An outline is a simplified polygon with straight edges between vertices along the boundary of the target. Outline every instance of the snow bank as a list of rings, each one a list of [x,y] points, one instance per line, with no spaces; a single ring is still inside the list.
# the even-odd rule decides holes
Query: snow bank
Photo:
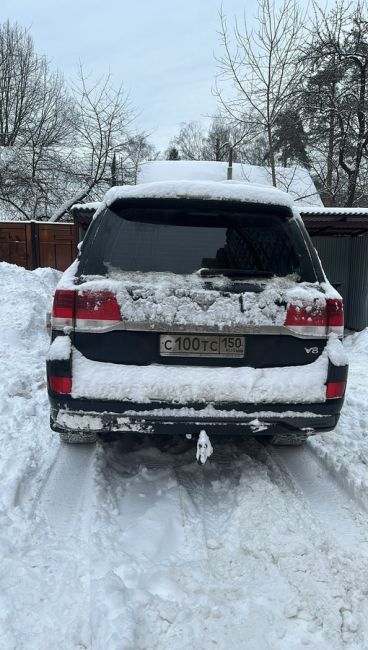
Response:
[[[40,269],[30,272],[20,267],[2,262],[0,266],[0,362],[1,372],[0,407],[0,504],[10,507],[17,491],[30,474],[36,475],[43,471],[45,459],[55,452],[57,442],[49,427],[48,418],[48,403],[45,376],[45,360],[49,339],[46,329],[46,312],[50,311],[52,294],[61,273],[50,268]],[[28,489],[31,497],[36,482],[30,482]],[[16,460],[14,455],[16,449]]]
[[[327,465],[338,478],[343,483],[368,506],[368,411],[367,406],[368,384],[368,327],[364,330],[356,334],[347,336],[344,343],[345,352],[349,359],[349,372],[346,396],[339,423],[334,431],[311,439],[309,443],[314,451]]]
[[[0,312],[1,354],[8,356],[12,352],[5,347],[9,345],[14,346],[13,352],[19,347],[27,350],[32,354],[31,344],[37,345],[37,350],[43,339],[47,341],[45,326],[46,311],[50,311],[52,294],[56,284],[62,274],[50,268],[40,269],[30,272],[18,266],[0,262],[0,283],[1,291]],[[15,366],[14,370],[20,369]]]
[[[60,593],[55,592],[55,573],[63,562],[60,552],[54,553],[54,543],[45,524],[39,531],[40,519],[34,515],[34,507],[42,484],[55,458],[60,443],[49,427],[49,407],[46,389],[45,360],[49,337],[46,331],[45,314],[50,310],[53,291],[61,273],[48,268],[31,271],[2,262],[0,266],[0,365],[1,371],[0,394],[0,595],[0,647],[9,650],[38,650],[49,646],[59,650],[73,645],[64,639],[59,643],[62,633],[69,625],[65,617],[65,603],[60,611]],[[71,581],[75,568],[71,572],[66,562],[64,580]],[[56,611],[60,620],[60,629],[53,619]]]

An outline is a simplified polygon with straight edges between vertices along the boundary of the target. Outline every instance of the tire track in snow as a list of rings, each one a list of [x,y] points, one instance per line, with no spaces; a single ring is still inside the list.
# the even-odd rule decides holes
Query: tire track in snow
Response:
[[[183,525],[185,533],[187,546],[189,546],[194,532],[197,540],[197,555],[200,559],[201,555],[209,563],[208,548],[206,541],[206,533],[203,518],[202,510],[198,502],[198,492],[202,492],[203,486],[199,483],[198,478],[193,476],[193,465],[186,465],[178,463],[174,463],[173,467],[178,488]]]
[[[232,445],[224,445],[217,442],[214,449],[214,453],[210,460],[203,466],[191,462],[185,465],[177,462],[174,467],[179,486],[185,491],[193,504],[199,518],[202,529],[204,545],[211,570],[214,570],[211,551],[216,550],[222,546],[221,538],[223,530],[230,517],[235,504],[234,486],[238,483],[240,476],[240,469],[234,467],[234,461],[237,456],[237,449]],[[231,489],[227,490],[223,489],[225,485],[231,483]]]
[[[89,502],[91,497],[92,475],[93,464],[95,455],[95,445],[71,445],[61,444],[56,456],[55,461],[40,491],[35,508],[45,514],[54,532],[61,536],[68,536],[76,527],[81,528],[88,522],[89,514]]]
[[[23,611],[27,612],[26,620],[20,623],[22,629],[32,624],[32,633],[29,642],[32,648],[51,647],[60,648],[92,648],[91,633],[91,602],[90,579],[91,570],[89,540],[92,511],[90,504],[93,493],[93,470],[95,454],[95,446],[71,446],[60,444],[35,496],[28,517],[33,521],[28,523],[32,537],[32,545],[28,551],[29,574],[19,578],[21,585],[24,581],[24,593],[20,598],[24,600]]]
[[[348,491],[329,473],[328,469],[318,460],[307,445],[301,449],[296,449],[284,447],[275,448],[268,452],[272,460],[291,480],[294,487],[301,494],[303,499],[308,505],[314,515],[322,525],[325,533],[334,543],[349,551],[352,547],[359,548],[359,553],[368,554],[368,517]]]
[[[279,650],[289,647],[302,647],[304,637],[315,648],[329,650],[345,647],[358,647],[364,631],[364,559],[329,542],[330,529],[325,526],[297,483],[293,472],[283,462],[278,450],[268,450],[254,440],[221,443],[216,440],[214,458],[202,468],[194,462],[195,445],[178,450],[165,446],[160,450],[148,440],[143,444],[125,441],[100,447],[96,468],[96,511],[91,550],[91,620],[95,649],[102,650],[109,639],[111,649],[145,648],[160,649],[198,647],[209,648],[216,642],[221,647],[243,647],[244,634],[250,634],[248,647],[272,647]],[[188,638],[183,637],[183,630],[187,630]]]
[[[341,647],[363,648],[364,629],[367,609],[365,603],[368,545],[368,536],[367,515],[319,461],[308,447],[298,449],[283,447],[274,448],[268,447],[261,449],[259,458],[268,468],[271,481],[277,485],[287,502],[291,523],[300,519],[307,525],[315,546],[315,563],[319,567],[317,571],[306,554],[304,566],[300,567],[299,580],[295,571],[291,571],[287,563],[283,565],[279,562],[280,571],[299,593],[299,602],[307,604],[307,610],[314,613],[314,617],[321,627],[326,627],[337,632]],[[312,586],[311,577],[314,573],[314,585],[324,585],[325,595],[321,596]],[[335,627],[333,623],[333,613],[335,609]],[[320,604],[316,608],[315,597]],[[330,607],[325,605],[331,599]],[[327,627],[325,619],[330,619]],[[336,621],[336,613],[340,620]]]

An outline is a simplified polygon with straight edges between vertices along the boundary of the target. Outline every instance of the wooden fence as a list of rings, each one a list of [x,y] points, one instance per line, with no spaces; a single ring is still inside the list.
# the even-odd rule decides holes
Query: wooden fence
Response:
[[[34,221],[20,222],[0,222],[0,261],[16,264],[30,270],[40,267],[51,267],[63,271],[68,267],[76,256],[77,232],[74,224],[38,222]]]

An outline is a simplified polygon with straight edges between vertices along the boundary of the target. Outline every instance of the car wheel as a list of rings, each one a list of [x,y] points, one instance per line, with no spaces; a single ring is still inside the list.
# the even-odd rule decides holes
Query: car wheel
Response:
[[[63,443],[72,444],[89,444],[97,442],[97,436],[96,432],[59,432],[60,439]]]

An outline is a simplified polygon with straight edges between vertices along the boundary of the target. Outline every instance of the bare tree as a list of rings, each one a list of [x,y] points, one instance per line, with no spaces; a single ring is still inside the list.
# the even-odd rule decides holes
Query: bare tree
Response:
[[[79,188],[76,193],[72,194],[51,217],[49,221],[57,221],[64,215],[75,202],[80,201],[89,196],[93,189],[101,183],[110,184],[111,163],[115,152],[122,148],[127,139],[128,128],[133,118],[133,114],[128,95],[121,86],[117,90],[113,88],[111,81],[110,74],[96,82],[90,82],[80,65],[79,72],[79,83],[73,87],[75,101],[76,115],[74,127],[76,132],[74,152],[76,163],[80,170],[76,170],[75,181]]]
[[[258,0],[257,26],[255,31],[250,30],[244,13],[242,26],[236,19],[234,28],[230,33],[225,15],[220,13],[220,35],[223,51],[222,55],[217,59],[219,71],[214,91],[220,101],[222,108],[232,120],[241,125],[244,131],[251,130],[256,138],[263,131],[267,135],[268,154],[273,186],[277,185],[274,137],[274,128],[281,116],[293,103],[293,96],[297,82],[302,72],[299,60],[299,53],[304,33],[305,12],[301,11],[296,0],[284,0],[280,8],[276,8],[274,0]],[[228,96],[229,83],[234,92],[232,97]]]
[[[32,118],[35,104],[38,99],[38,84],[39,58],[34,54],[33,42],[29,34],[16,23],[13,27],[8,21],[0,27],[0,146],[12,146]]]
[[[4,205],[9,216],[28,219],[44,218],[56,221],[64,216],[72,204],[89,196],[95,197],[110,186],[112,176],[119,182],[136,182],[140,161],[157,156],[145,133],[131,133],[130,129],[133,113],[128,96],[122,87],[114,89],[109,75],[95,82],[91,81],[80,67],[79,82],[67,89],[62,74],[51,72],[46,58],[35,54],[32,39],[28,31],[8,22],[0,26],[0,202]]]
[[[138,175],[141,163],[148,160],[156,160],[158,156],[158,153],[153,145],[149,142],[147,133],[143,132],[130,135],[122,145],[120,156],[120,163],[121,175],[118,181],[122,184],[136,184],[138,181]]]
[[[312,158],[320,162],[320,152],[324,151],[325,165],[321,167],[321,185],[327,204],[331,205],[336,202],[351,206],[355,204],[361,192],[361,182],[360,177],[368,151],[368,15],[364,4],[359,3],[354,6],[347,2],[342,1],[328,13],[315,4],[315,16],[312,31],[312,43],[305,53],[305,58],[308,63],[308,71],[303,89],[304,111],[310,132],[313,151]]]
[[[179,152],[181,158],[185,160],[203,160],[203,151],[205,144],[205,133],[202,124],[198,121],[191,121],[186,123],[182,123],[178,134],[170,143],[169,147],[175,147]]]
[[[168,151],[175,149],[181,159],[190,160],[228,161],[230,149],[232,152],[234,162],[239,162],[244,159],[244,142],[247,132],[237,124],[232,123],[225,117],[219,114],[214,116],[208,128],[204,127],[202,123],[198,121],[193,121],[186,123],[182,123],[179,133],[170,143]]]
[[[62,149],[71,136],[73,108],[61,75],[50,71],[46,58],[37,55],[34,51],[32,39],[28,32],[17,25],[7,22],[0,26],[0,200],[7,207],[10,214],[17,214],[29,219],[47,213],[48,205],[57,199],[57,185],[49,183],[50,177],[55,177],[55,165],[61,171],[66,171],[66,161]]]

